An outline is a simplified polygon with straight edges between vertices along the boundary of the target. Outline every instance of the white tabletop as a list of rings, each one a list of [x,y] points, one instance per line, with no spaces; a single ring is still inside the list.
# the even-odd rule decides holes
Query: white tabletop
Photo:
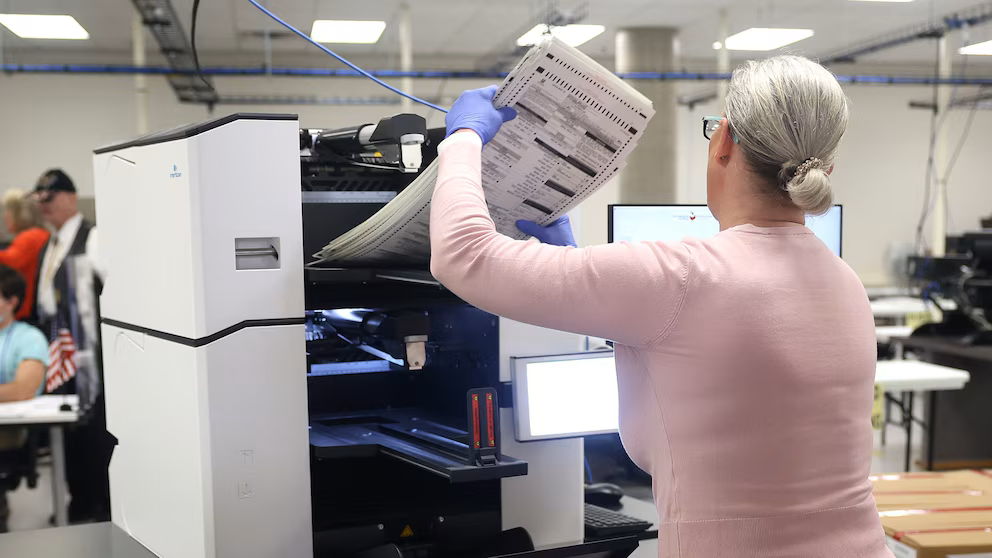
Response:
[[[907,326],[876,326],[875,329],[877,343],[888,343],[890,339],[898,337],[908,337],[913,333],[914,328]]]
[[[78,395],[43,395],[30,400],[11,403],[0,403],[0,426],[70,423],[78,421]],[[73,409],[69,411],[59,409],[65,403]]]
[[[928,306],[922,299],[910,297],[892,297],[871,301],[871,305],[873,316],[877,318],[900,318],[910,314],[924,313],[928,311]]]
[[[902,318],[909,314],[915,314],[928,312],[930,308],[934,306],[932,302],[924,302],[920,297],[899,296],[895,297],[882,298],[870,301],[874,318]],[[953,300],[945,299],[938,300],[941,310],[950,311],[955,310],[957,306]]]
[[[880,287],[876,286],[877,287],[866,287],[865,290],[870,298],[894,297],[898,296],[907,297],[916,295],[918,293],[918,289],[911,289],[907,287],[884,286]]]
[[[932,391],[955,390],[963,389],[965,385],[970,379],[970,374],[966,371],[914,360],[891,360],[877,362],[875,382],[882,385],[886,391]]]

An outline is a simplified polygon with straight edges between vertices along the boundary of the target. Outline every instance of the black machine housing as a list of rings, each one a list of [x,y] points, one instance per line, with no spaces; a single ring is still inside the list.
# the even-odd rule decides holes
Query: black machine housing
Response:
[[[490,448],[484,461],[470,444],[469,390],[500,388],[498,318],[463,303],[435,282],[426,270],[323,269],[308,265],[306,276],[308,375],[313,516],[316,556],[417,556],[491,556],[492,549],[528,550],[529,537],[501,531],[500,478],[526,474],[527,464]],[[417,176],[399,169],[359,164],[364,147],[340,130],[330,135],[337,150],[307,149],[306,139],[319,135],[301,131],[301,153],[305,250],[310,254],[371,216]],[[444,130],[430,130],[423,148],[424,166],[434,159]],[[390,138],[402,135],[402,125],[417,127],[417,121],[402,115],[401,122],[387,122]],[[348,144],[356,151],[352,158],[347,152]],[[379,145],[380,153],[388,152],[388,145]]]
[[[956,338],[964,345],[981,345],[992,344],[992,231],[967,233],[961,236],[947,237],[947,253],[944,257],[914,256],[909,258],[907,272],[912,284],[920,289],[926,299],[938,294],[955,302],[956,310],[944,312],[944,318],[941,323],[924,325],[913,335],[937,335]]]

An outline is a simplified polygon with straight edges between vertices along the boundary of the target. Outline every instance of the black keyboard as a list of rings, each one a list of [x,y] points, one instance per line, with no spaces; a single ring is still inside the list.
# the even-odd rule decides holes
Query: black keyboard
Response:
[[[590,504],[585,504],[584,512],[585,532],[587,538],[601,538],[637,534],[647,530],[651,527],[651,523],[604,508]]]

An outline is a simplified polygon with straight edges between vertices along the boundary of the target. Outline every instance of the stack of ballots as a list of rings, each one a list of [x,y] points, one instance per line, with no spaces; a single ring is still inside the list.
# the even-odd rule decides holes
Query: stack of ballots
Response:
[[[482,150],[482,182],[491,215],[499,232],[518,239],[526,237],[514,227],[519,218],[545,225],[555,221],[616,176],[654,114],[651,101],[589,57],[551,36],[530,50],[504,80],[495,96],[494,106],[515,108],[519,117],[503,125],[496,137]],[[327,244],[315,257],[321,261],[354,264],[423,266],[429,259],[429,205],[438,171],[436,159],[404,190],[368,220]]]

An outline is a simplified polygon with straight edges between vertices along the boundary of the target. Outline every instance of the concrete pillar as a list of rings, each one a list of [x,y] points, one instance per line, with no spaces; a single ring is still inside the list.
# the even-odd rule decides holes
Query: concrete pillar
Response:
[[[949,116],[951,95],[953,87],[949,85],[939,85],[938,89],[937,102],[937,120],[939,127],[934,156],[935,178],[933,178],[934,198],[932,208],[929,245],[931,255],[939,257],[945,255],[945,241],[947,233],[947,178],[946,173],[950,157],[951,130],[946,121]],[[954,51],[951,47],[948,34],[944,34],[938,41],[939,58],[938,63],[938,74],[940,78],[949,78],[952,73]]]
[[[413,70],[413,39],[412,34],[411,11],[410,6],[408,2],[403,2],[400,6],[399,29],[400,55],[400,60],[401,70],[405,72],[409,72]],[[413,111],[413,104],[411,100],[405,97],[401,97],[400,113],[409,113]],[[401,79],[401,90],[406,93],[412,94],[413,84],[413,78],[405,77]]]
[[[730,53],[726,46],[726,41],[729,35],[729,16],[727,8],[722,8],[719,12],[718,35],[717,42],[720,42],[720,47],[717,51],[717,72],[725,74],[730,72]],[[718,82],[717,101],[719,107],[722,114],[729,87],[729,82],[722,80]]]
[[[148,102],[149,92],[147,76],[139,73],[134,76],[135,105],[136,109],[136,131],[139,136],[149,134],[149,115]],[[134,65],[140,67],[146,64],[145,32],[141,14],[135,9],[132,19],[132,61]]]
[[[656,113],[639,142],[637,149],[628,157],[626,168],[620,173],[620,203],[675,203],[677,195],[677,122],[675,81],[631,80],[630,84],[652,101]],[[618,73],[633,72],[668,72],[677,70],[677,29],[652,27],[648,28],[626,28],[618,30],[616,38],[616,69]]]

